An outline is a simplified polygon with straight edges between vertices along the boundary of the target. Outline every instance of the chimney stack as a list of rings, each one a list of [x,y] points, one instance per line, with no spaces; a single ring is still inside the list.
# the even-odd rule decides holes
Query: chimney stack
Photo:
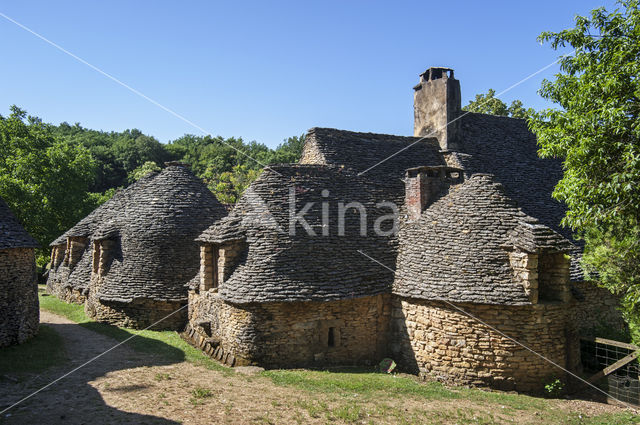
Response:
[[[424,166],[422,167],[411,168],[406,170],[405,185],[405,201],[407,208],[409,221],[413,221],[419,219],[423,211],[438,198],[438,195],[451,185],[462,183],[464,177],[463,170],[446,166]]]
[[[460,121],[450,122],[461,114],[461,94],[459,81],[455,79],[453,68],[432,67],[420,75],[420,83],[414,87],[414,137],[437,137],[442,151],[460,150],[460,141],[461,125]]]

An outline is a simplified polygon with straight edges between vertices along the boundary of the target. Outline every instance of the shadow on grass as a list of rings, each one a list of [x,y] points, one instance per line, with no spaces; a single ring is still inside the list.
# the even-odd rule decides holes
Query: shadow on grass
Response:
[[[184,360],[185,352],[162,341],[109,325],[90,322],[75,324],[49,323],[41,328],[40,335],[25,344],[0,351],[0,366],[13,373],[21,370],[31,372],[24,383],[0,379],[0,411],[12,407],[0,416],[0,423],[24,424],[29,423],[89,423],[93,425],[104,424],[136,423],[169,425],[177,423],[157,416],[126,412],[107,405],[101,394],[110,391],[106,385],[100,392],[95,385],[95,381],[113,372],[145,367],[170,365]],[[132,384],[125,387],[127,396],[135,397],[146,384],[139,386]],[[79,315],[76,306],[68,309],[68,313]],[[127,343],[114,349],[117,343],[129,339]],[[102,335],[113,338],[107,340]]]
[[[45,325],[40,325],[37,335],[27,341],[23,344],[0,348],[0,375],[5,375],[10,378],[17,374],[34,373],[41,372],[53,366],[60,364],[65,361],[66,357],[62,338],[50,327]]]
[[[127,340],[126,345],[134,350],[145,353],[157,355],[170,362],[181,362],[185,360],[185,353],[180,349],[174,347],[161,340],[146,337],[143,332],[120,328],[112,325],[96,322],[83,322],[78,325],[92,331],[112,338],[120,342]],[[161,332],[150,331],[157,334]]]

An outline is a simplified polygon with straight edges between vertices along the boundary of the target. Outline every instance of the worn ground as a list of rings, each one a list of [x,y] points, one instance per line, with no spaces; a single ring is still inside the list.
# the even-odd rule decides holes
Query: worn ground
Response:
[[[294,385],[277,385],[278,381],[267,375],[248,371],[244,373],[211,370],[186,362],[169,362],[166,357],[135,351],[125,345],[116,348],[0,415],[0,423],[17,424],[202,424],[225,423],[234,424],[257,423],[274,424],[305,423],[483,423],[634,423],[634,416],[618,416],[623,409],[602,403],[574,400],[551,400],[524,398],[516,402],[512,396],[502,404],[500,397],[468,399],[435,398],[427,399],[422,395],[376,392],[315,391]],[[41,322],[59,334],[65,342],[67,361],[40,374],[21,376],[17,382],[9,375],[0,378],[0,411],[117,344],[115,340],[87,329],[61,316],[42,311]]]

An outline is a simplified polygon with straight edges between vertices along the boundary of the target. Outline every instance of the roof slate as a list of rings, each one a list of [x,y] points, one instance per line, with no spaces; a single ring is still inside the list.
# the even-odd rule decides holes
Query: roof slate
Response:
[[[523,288],[513,283],[507,248],[535,252],[542,250],[568,251],[576,248],[565,238],[569,232],[559,226],[565,208],[550,196],[562,172],[559,161],[538,159],[536,141],[523,120],[470,113],[462,118],[463,146],[460,152],[442,152],[436,140],[319,128],[309,130],[303,153],[304,165],[275,167],[266,171],[248,190],[229,215],[209,228],[197,239],[201,242],[222,243],[245,238],[248,243],[247,255],[228,280],[220,285],[219,292],[224,299],[235,303],[326,300],[372,295],[391,290],[389,279],[394,275],[368,258],[363,253],[397,270],[393,291],[400,295],[485,303],[524,304],[529,302]],[[405,217],[403,176],[408,168],[443,165],[463,168],[468,182],[445,193],[428,209],[417,223],[402,224],[400,235],[386,238],[315,238],[297,234],[293,238],[276,229],[288,228],[287,188],[293,184],[301,194],[296,201],[304,199],[317,203],[341,199],[372,203],[389,200],[401,207],[400,216]],[[321,227],[319,211],[310,213],[317,230]],[[324,199],[318,195],[323,188],[331,188],[331,197]],[[399,243],[402,257],[395,263]]]
[[[169,166],[159,173],[139,182],[133,190],[129,191],[121,202],[106,215],[96,230],[96,238],[118,235],[120,250],[103,279],[97,297],[104,301],[129,302],[139,297],[161,301],[174,301],[187,299],[187,292],[185,286],[199,271],[199,248],[194,239],[214,222],[226,216],[226,210],[208,189],[205,184],[183,166]]]
[[[229,216],[210,228],[200,236],[199,241],[217,243],[244,235],[249,245],[244,258],[227,281],[220,284],[219,291],[222,298],[230,302],[239,303],[287,301],[335,300],[373,295],[390,291],[392,273],[380,273],[380,269],[357,250],[363,250],[373,257],[393,265],[395,258],[395,237],[376,236],[373,226],[376,219],[391,212],[389,208],[375,206],[382,201],[399,201],[395,183],[387,186],[358,175],[351,170],[341,167],[318,165],[282,165],[267,168],[241,198]],[[346,203],[358,201],[366,208],[366,236],[361,236],[359,215],[353,209],[345,212],[344,235],[339,235],[338,214],[338,202]],[[310,235],[299,223],[295,227],[295,234],[291,236],[289,226],[289,202],[293,199],[296,212],[300,212],[308,202],[313,204],[304,217],[317,236]],[[329,208],[328,221],[322,222],[322,203],[327,203]],[[327,236],[322,236],[323,228],[328,232]],[[295,194],[290,199],[290,190]]]
[[[175,165],[145,176],[127,188],[116,193],[111,199],[91,213],[58,239],[74,236],[87,237],[89,241],[78,263],[71,267],[62,264],[50,273],[50,278],[61,280],[61,286],[83,290],[87,288],[91,275],[91,242],[102,239],[114,239],[119,241],[119,249],[104,279],[97,296],[104,301],[129,302],[137,298],[145,298],[157,300],[184,300],[187,296],[185,284],[197,274],[199,269],[198,245],[194,240],[207,226],[226,215],[226,210],[204,184],[185,167]]]
[[[516,201],[525,213],[538,219],[542,223],[571,240],[571,231],[560,226],[560,222],[565,215],[566,209],[563,204],[552,198],[554,187],[563,176],[561,161],[552,159],[541,159],[537,153],[538,148],[535,135],[529,131],[525,120],[477,113],[470,113],[461,117],[463,134],[463,146],[461,150],[465,155],[457,155],[468,174],[487,173],[494,175],[497,181],[503,184],[507,195]]]
[[[377,180],[402,179],[406,169],[426,165],[446,165],[436,138],[430,138],[408,137],[383,134],[354,132],[350,131],[316,127],[308,130],[305,149],[317,149],[321,154],[324,164],[336,166],[344,166],[358,173],[363,173],[370,179]]]
[[[473,173],[489,173],[495,175],[496,179],[504,185],[507,195],[516,201],[523,211],[579,246],[579,242],[574,240],[571,229],[559,225],[566,212],[566,206],[551,196],[557,182],[563,177],[562,164],[559,159],[541,159],[537,153],[538,148],[535,136],[528,128],[525,120],[507,117],[476,113],[469,113],[461,117],[463,136],[462,153],[451,154],[463,167],[469,175]],[[572,252],[571,281],[583,281],[584,277],[580,266],[581,248]]]
[[[11,211],[3,199],[0,198],[0,249],[25,248],[35,248],[40,247],[38,243],[23,227]]]
[[[573,246],[564,238],[526,214],[507,196],[504,186],[496,182],[493,176],[485,174],[475,174],[462,184],[451,187],[449,192],[426,209],[418,220],[404,224],[400,229],[399,248],[393,292],[395,294],[408,297],[473,303],[519,305],[530,303],[522,285],[515,283],[507,249],[515,247],[532,252],[547,250],[558,252],[568,252]]]

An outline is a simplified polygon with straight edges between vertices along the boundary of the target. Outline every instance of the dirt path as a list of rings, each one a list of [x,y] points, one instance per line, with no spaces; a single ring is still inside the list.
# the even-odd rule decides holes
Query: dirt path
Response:
[[[112,371],[133,368],[143,364],[153,364],[154,360],[125,346],[112,349],[118,341],[86,329],[63,317],[41,310],[41,324],[52,327],[64,340],[66,353],[69,359],[63,366],[57,367],[20,384],[3,383],[0,387],[0,403],[3,411],[6,406],[15,403],[106,351],[113,349],[96,360],[84,366],[5,413],[1,419],[5,423],[64,423],[68,424],[129,423],[172,423],[164,420],[136,415],[130,415],[107,406],[98,391],[90,385],[91,381]],[[36,417],[38,422],[32,422]]]
[[[171,364],[161,358],[137,352],[125,346],[120,346],[54,384],[0,416],[0,423],[23,424],[204,424],[223,423],[234,424],[257,423],[269,424],[312,423],[485,423],[540,423],[535,412],[496,411],[496,406],[479,405],[465,400],[426,400],[409,397],[379,397],[364,399],[356,394],[311,393],[292,387],[277,386],[264,376],[228,375],[183,362]],[[69,361],[23,383],[0,382],[0,411],[116,345],[115,340],[88,330],[62,317],[42,311],[41,323],[51,327],[64,339]],[[612,406],[576,401],[565,403],[562,408],[592,414],[618,410]]]

